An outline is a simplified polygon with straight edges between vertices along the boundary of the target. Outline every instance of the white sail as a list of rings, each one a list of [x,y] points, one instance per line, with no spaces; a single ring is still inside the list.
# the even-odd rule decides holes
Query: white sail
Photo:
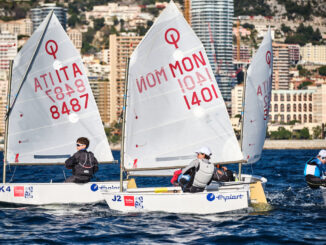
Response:
[[[247,158],[249,164],[256,162],[260,159],[265,139],[267,126],[269,118],[270,104],[271,98],[273,66],[273,57],[271,33],[269,29],[252,61],[247,74],[245,97],[245,101],[243,133],[243,141],[242,148],[245,158]]]
[[[186,166],[195,156],[195,151],[202,146],[208,146],[213,151],[212,162],[237,161],[244,159],[230,122],[226,107],[215,79],[205,51],[202,44],[175,5],[172,0],[159,17],[135,50],[131,57],[129,68],[125,138],[124,151],[124,167],[128,169],[165,168],[176,166]]]
[[[87,137],[90,141],[89,150],[93,151],[99,161],[112,161],[113,157],[106,137],[102,123],[88,80],[80,55],[71,42],[55,15],[50,13],[17,55],[14,61],[12,83],[10,94],[10,106],[8,136],[7,161],[11,163],[57,163],[62,162],[70,155],[76,151],[76,139],[80,137]]]

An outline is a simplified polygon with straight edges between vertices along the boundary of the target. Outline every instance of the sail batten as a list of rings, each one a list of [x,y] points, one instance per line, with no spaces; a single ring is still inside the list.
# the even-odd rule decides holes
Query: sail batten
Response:
[[[16,101],[11,106],[11,112],[9,116],[7,162],[14,164],[41,164],[45,165],[64,162],[68,156],[76,152],[76,140],[80,137],[87,137],[90,141],[89,148],[100,162],[114,160],[104,130],[95,100],[93,96],[82,60],[79,53],[75,48],[55,15],[50,13],[19,52],[14,61],[12,84],[10,94],[10,101]]]
[[[224,102],[208,60],[204,47],[172,1],[161,14],[134,51],[129,62],[125,133],[124,154],[124,167],[127,171],[150,169],[165,169],[186,166],[195,155],[195,151],[203,145],[210,147],[213,153],[212,162],[220,162],[235,161],[244,159],[232,128]],[[171,159],[163,162],[162,159]]]

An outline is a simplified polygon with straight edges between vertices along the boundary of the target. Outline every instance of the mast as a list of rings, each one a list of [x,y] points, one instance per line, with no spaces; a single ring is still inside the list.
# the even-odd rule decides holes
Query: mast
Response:
[[[240,142],[240,146],[242,152],[243,150],[243,133],[244,121],[245,113],[244,115],[245,107],[245,101],[246,89],[247,71],[245,67],[244,72],[244,86],[242,96],[242,104],[241,121],[241,127]],[[239,171],[238,169],[239,176],[239,180],[241,179],[242,163],[241,161],[239,164]]]
[[[7,148],[8,142],[7,144],[8,138],[8,131],[9,121],[9,117],[6,116],[5,119],[5,131],[4,146],[4,150],[3,169],[3,183],[7,182],[6,181],[6,170],[7,152]],[[10,105],[11,86],[12,78],[12,74],[13,60],[10,61],[9,74],[9,78],[7,90],[7,113],[8,113]]]
[[[126,61],[126,65],[125,80],[126,78],[125,85],[124,96],[123,113],[122,132],[121,153],[120,151],[120,192],[124,191],[123,190],[123,180],[124,162],[124,149],[125,135],[125,131],[126,113],[127,99],[128,83],[128,79],[129,61],[129,57],[127,57]]]

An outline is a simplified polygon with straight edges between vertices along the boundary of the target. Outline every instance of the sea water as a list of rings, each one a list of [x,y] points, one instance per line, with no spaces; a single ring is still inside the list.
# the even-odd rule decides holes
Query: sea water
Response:
[[[185,215],[161,213],[150,213],[124,214],[110,211],[105,203],[79,206],[67,205],[63,206],[19,207],[1,206],[0,215],[0,244],[140,244],[301,244],[326,244],[326,210],[319,190],[312,190],[304,183],[303,172],[305,162],[311,157],[317,154],[318,150],[264,150],[262,158],[258,163],[244,167],[244,172],[263,176],[268,179],[265,188],[267,199],[272,208],[268,211],[259,211],[252,209],[225,214],[207,215]],[[62,182],[71,173],[62,166],[32,166],[18,167],[10,166],[7,173],[7,181],[18,182]],[[119,180],[119,165],[101,165],[96,177],[100,180]],[[137,178],[136,183],[141,186],[170,186],[169,178]],[[119,159],[119,152],[114,152],[115,159]],[[233,170],[237,171],[237,166],[228,166]]]

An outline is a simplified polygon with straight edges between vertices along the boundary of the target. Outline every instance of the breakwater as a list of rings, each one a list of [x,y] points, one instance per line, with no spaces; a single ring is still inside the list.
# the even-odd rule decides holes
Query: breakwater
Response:
[[[326,149],[326,140],[267,140],[269,139],[265,140],[264,149],[323,149],[321,148]],[[114,150],[120,150],[122,145],[118,144],[114,144],[116,145],[111,145],[111,149]]]
[[[326,140],[266,140],[264,145],[264,149],[326,149]],[[111,149],[114,150],[120,151],[121,149],[121,144],[116,144],[112,145],[111,143]],[[3,151],[3,144],[0,144],[0,151]]]
[[[319,149],[326,148],[326,140],[266,140],[264,145],[264,149]]]

